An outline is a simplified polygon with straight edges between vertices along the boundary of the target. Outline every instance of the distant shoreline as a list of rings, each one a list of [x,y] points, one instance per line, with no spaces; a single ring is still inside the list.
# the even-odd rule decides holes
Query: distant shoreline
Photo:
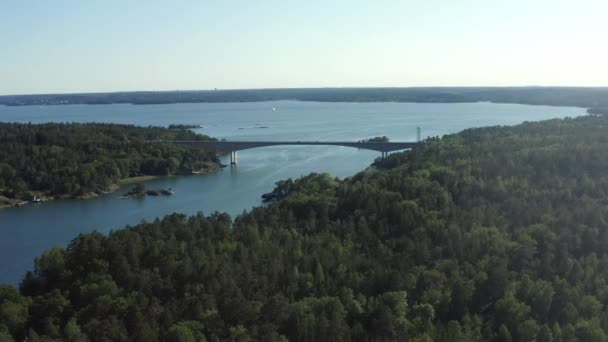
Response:
[[[0,106],[9,107],[21,107],[44,106],[60,106],[83,105],[87,106],[92,105],[114,105],[125,104],[137,106],[158,105],[184,104],[191,103],[254,103],[265,102],[288,101],[314,102],[333,103],[405,103],[428,104],[443,104],[476,103],[509,104],[533,106],[567,107],[584,108],[588,114],[601,115],[608,114],[608,107],[597,108],[584,105],[556,104],[531,103],[515,102],[474,101],[466,102],[430,102],[398,101],[326,101],[304,100],[295,100],[271,100],[249,101],[208,102],[178,102],[156,103],[101,103],[103,104],[89,103],[84,104],[82,103],[52,104],[38,105],[34,104],[18,105],[0,104]],[[261,128],[268,128],[266,127],[258,127]]]
[[[18,95],[0,95],[0,105],[11,106],[46,106],[84,104],[91,105],[116,104],[151,105],[195,103],[243,103],[280,101],[287,100],[309,102],[362,103],[386,102],[405,103],[470,103],[485,102],[505,104],[564,106],[588,108],[590,113],[608,113],[608,87],[413,87],[411,88],[309,88],[263,89],[211,90],[185,91],[147,91],[100,93],[44,94]]]
[[[284,99],[278,99],[274,100],[263,100],[241,101],[207,101],[183,102],[142,103],[122,102],[102,103],[73,103],[27,104],[6,104],[0,103],[0,106],[9,107],[27,107],[38,106],[42,107],[47,106],[67,106],[80,105],[84,106],[105,105],[119,105],[123,104],[137,106],[169,105],[180,104],[209,104],[240,103],[259,103],[268,102],[289,101],[308,102],[331,103],[399,103],[432,104],[461,104],[480,103],[503,104],[513,104],[522,105],[541,106],[566,107],[591,108],[587,105],[552,104],[536,103],[512,102],[501,102],[480,100],[478,101],[464,101],[442,102],[416,101],[377,100],[363,101],[316,100]]]

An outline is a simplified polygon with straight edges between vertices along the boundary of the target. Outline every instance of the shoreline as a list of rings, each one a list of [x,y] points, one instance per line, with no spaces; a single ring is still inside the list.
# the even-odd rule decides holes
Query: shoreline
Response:
[[[0,210],[26,206],[50,201],[66,199],[81,200],[92,199],[104,195],[110,194],[117,191],[125,186],[157,179],[171,177],[194,176],[210,174],[220,171],[225,165],[213,163],[213,165],[197,170],[193,170],[192,173],[181,173],[163,176],[161,175],[147,175],[124,178],[117,181],[109,185],[107,190],[86,193],[79,195],[68,195],[48,196],[41,192],[35,192],[35,196],[40,200],[30,200],[26,201],[21,199],[15,199],[0,195]]]
[[[228,103],[252,103],[269,102],[290,101],[307,102],[330,103],[354,103],[358,104],[373,103],[404,103],[427,104],[449,104],[472,103],[510,104],[536,106],[565,107],[581,108],[587,110],[587,114],[603,114],[594,111],[595,107],[587,105],[544,103],[527,103],[523,101],[519,102],[513,101],[497,101],[489,100],[467,101],[439,101],[435,102],[429,101],[410,101],[388,100],[370,100],[366,101],[356,100],[337,100],[303,99],[278,99],[276,100],[262,100],[240,101],[208,101],[186,102],[171,102],[149,103],[123,102],[97,103],[60,103],[32,104],[14,104],[0,103],[0,106],[11,107],[46,106],[61,106],[82,105],[86,106],[93,105],[117,105],[124,104],[136,106],[163,105],[186,104],[205,104]],[[15,95],[18,96],[25,96],[23,95]]]

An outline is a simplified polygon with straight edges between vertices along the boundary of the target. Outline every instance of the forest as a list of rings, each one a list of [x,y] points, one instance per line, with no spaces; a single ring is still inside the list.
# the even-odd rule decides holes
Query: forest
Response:
[[[79,196],[107,191],[117,181],[131,177],[150,175],[167,175],[199,169],[207,163],[218,163],[215,154],[188,146],[156,143],[146,143],[147,140],[211,140],[206,136],[196,134],[188,130],[171,130],[159,127],[142,127],[112,124],[61,124],[57,123],[41,124],[0,123],[0,194],[10,199],[30,199],[34,193],[50,197],[65,196]]]
[[[66,248],[52,248],[36,258],[34,269],[26,274],[18,287],[0,286],[0,340],[59,341],[395,341],[540,341],[607,341],[608,334],[608,117],[587,116],[502,127],[472,129],[434,139],[410,152],[392,154],[365,171],[341,180],[326,174],[314,174],[277,183],[280,199],[232,218],[224,213],[175,214],[105,234],[95,233],[77,235]]]

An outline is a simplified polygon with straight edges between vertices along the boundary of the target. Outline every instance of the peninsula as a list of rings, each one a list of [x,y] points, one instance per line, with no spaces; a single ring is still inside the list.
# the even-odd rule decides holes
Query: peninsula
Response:
[[[151,139],[191,139],[195,141],[209,141],[216,140],[207,136],[196,134],[189,130],[175,130],[158,127],[142,127],[112,124],[26,124],[0,123],[0,208],[15,205],[66,197],[85,198],[112,191],[121,185],[152,177],[180,174],[194,174],[214,171],[220,168],[219,161],[214,152],[207,152],[198,148],[180,145],[154,145],[145,143]]]

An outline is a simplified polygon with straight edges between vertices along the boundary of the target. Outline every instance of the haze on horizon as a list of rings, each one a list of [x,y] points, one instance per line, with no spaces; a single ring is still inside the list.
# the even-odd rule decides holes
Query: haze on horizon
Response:
[[[458,1],[333,1],[329,4],[319,0],[297,3],[276,0],[260,2],[240,0],[222,2],[187,0],[177,4],[164,1],[119,1],[79,2],[59,0],[51,2],[11,2],[4,4],[0,16],[0,94],[95,92],[144,90],[323,87],[490,86],[606,86],[608,77],[608,48],[605,43],[608,2],[599,0],[564,1],[546,0],[530,1],[516,0],[505,2],[468,0]]]

